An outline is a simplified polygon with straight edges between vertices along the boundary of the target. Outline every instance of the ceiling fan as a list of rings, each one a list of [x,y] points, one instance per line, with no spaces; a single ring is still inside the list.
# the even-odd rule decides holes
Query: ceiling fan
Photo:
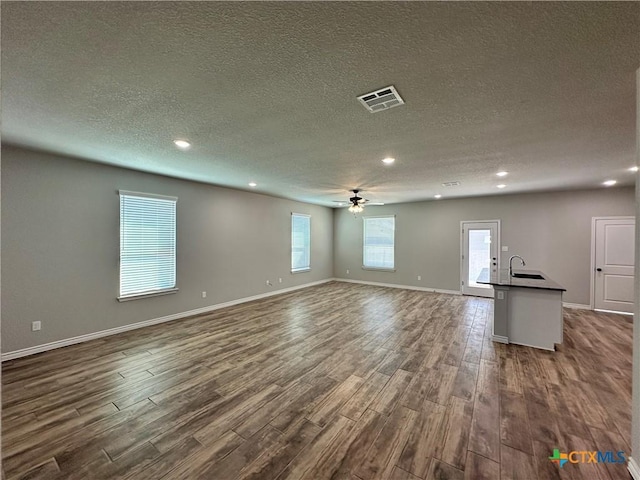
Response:
[[[384,205],[384,203],[376,202],[372,202],[358,195],[362,191],[358,189],[354,189],[350,191],[353,193],[353,196],[349,198],[349,206],[348,210],[353,213],[358,213],[362,212],[364,208],[364,204],[368,203],[371,205]],[[345,202],[341,201],[333,201],[339,204],[339,206],[343,206]]]

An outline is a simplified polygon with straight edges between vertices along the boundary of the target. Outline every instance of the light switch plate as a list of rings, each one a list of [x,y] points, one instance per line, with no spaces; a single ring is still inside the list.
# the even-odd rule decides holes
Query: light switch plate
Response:
[[[509,251],[509,247],[507,246],[502,246],[501,249],[503,252],[507,252]]]

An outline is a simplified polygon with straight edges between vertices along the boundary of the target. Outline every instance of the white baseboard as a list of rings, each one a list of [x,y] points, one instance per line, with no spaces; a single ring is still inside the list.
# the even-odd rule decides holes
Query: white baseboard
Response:
[[[591,306],[589,305],[583,304],[579,304],[563,302],[563,307],[568,308],[574,309],[578,309],[591,310]]]
[[[337,280],[332,278],[322,280],[252,296],[178,313],[156,318],[134,323],[96,332],[26,348],[2,354],[1,360],[5,361],[27,356],[67,346],[117,334],[128,331],[175,320],[186,317],[208,313],[220,309],[240,304],[290,292]]]
[[[600,309],[594,309],[594,311],[598,312],[609,313],[618,314],[623,315],[632,316],[635,315],[631,312],[625,312],[612,310]]]
[[[422,291],[434,293],[439,293],[455,295],[461,295],[460,291],[438,289],[432,288],[407,285],[393,284],[378,282],[365,281],[349,279],[341,278],[334,278],[335,281],[351,283],[370,285],[375,286],[380,286],[392,288],[406,289],[411,290]]]
[[[631,475],[634,480],[640,480],[640,468],[636,462],[632,457],[629,457],[627,467]]]
[[[491,340],[498,343],[509,344],[509,340],[508,337],[499,335],[492,335],[491,338]]]
[[[526,344],[528,343],[513,342],[509,342],[510,344],[523,346],[533,348],[540,349],[542,350],[556,352],[555,347],[553,348],[548,348],[534,345]]]

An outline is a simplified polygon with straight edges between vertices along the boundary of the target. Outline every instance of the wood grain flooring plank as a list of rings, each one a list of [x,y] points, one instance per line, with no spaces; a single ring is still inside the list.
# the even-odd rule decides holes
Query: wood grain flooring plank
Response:
[[[50,478],[59,474],[59,470],[57,465],[54,459],[51,459],[46,462],[39,465],[16,477],[12,477],[18,480],[35,480],[39,479]]]
[[[523,395],[507,391],[500,393],[501,410],[500,411],[500,433],[501,443],[517,449],[530,455],[533,453],[532,448],[532,443],[527,414],[526,403]]]
[[[233,426],[233,430],[244,438],[249,438],[264,427],[268,423],[285,410],[309,390],[311,386],[301,382],[293,385],[252,413],[241,420],[237,425]]]
[[[464,471],[455,468],[450,465],[436,459],[433,459],[431,463],[429,471],[427,475],[426,480],[464,480]]]
[[[141,480],[161,478],[163,476],[176,465],[203,449],[202,445],[193,438],[187,438],[166,452],[158,454],[152,461],[147,464],[136,463],[122,473],[122,478],[129,480]]]
[[[607,452],[612,452],[607,458],[614,460],[610,462],[599,464],[598,466],[607,470],[609,475],[613,480],[624,479],[628,472],[626,462],[622,459],[630,456],[630,450],[627,450],[626,443],[620,434],[614,430],[607,430],[590,427],[590,431],[596,446],[591,449],[603,452],[603,455],[607,456]],[[618,452],[623,452],[621,456]]]
[[[398,406],[392,413],[361,464],[354,472],[356,475],[364,480],[379,479],[386,479],[390,477],[392,471],[402,452],[409,437],[412,425],[414,425],[417,417],[417,412],[402,406]]]
[[[480,368],[469,439],[469,450],[492,460],[499,462],[500,458],[500,412],[499,379],[498,365],[481,359]]]
[[[568,480],[629,478],[622,465],[570,465],[560,469],[548,460],[554,448],[569,450],[615,449],[618,444],[628,453],[631,444],[632,322],[622,315],[565,308],[564,343],[553,352],[491,342],[493,300],[373,286],[331,282],[260,300],[3,363],[2,448],[4,477],[58,480],[176,478],[243,479],[295,478],[368,480],[372,478],[443,479],[521,477]]]
[[[336,414],[345,403],[351,399],[363,383],[363,379],[357,376],[351,375],[328,395],[325,400],[318,404],[307,416],[309,420],[322,427]]]
[[[464,473],[464,480],[495,480],[500,478],[500,463],[494,461],[482,456],[469,451],[467,455],[466,466]],[[533,476],[534,477],[523,477],[523,480],[527,479],[532,480],[537,477]]]
[[[388,376],[393,376],[393,375],[407,359],[407,353],[400,351],[390,351],[380,364],[377,369],[377,371],[384,374]]]
[[[397,463],[400,468],[417,476],[424,478],[430,465],[431,457],[435,456],[437,452],[437,444],[441,439],[441,426],[445,416],[446,407],[441,405],[429,402],[425,402],[417,418],[416,423],[412,428],[406,444]]]
[[[504,391],[511,392],[519,394],[523,393],[522,383],[523,373],[518,358],[514,351],[511,350],[500,358],[500,379],[501,389]]]
[[[457,397],[453,397],[449,406],[448,416],[445,416],[445,422],[448,422],[446,430],[446,435],[444,443],[438,457],[441,460],[459,469],[464,470],[466,461],[473,410],[473,403],[465,401]]]
[[[532,456],[503,444],[501,448],[500,480],[512,480],[535,479],[537,478],[537,474]]]
[[[282,436],[279,442],[268,448],[260,456],[244,469],[238,479],[247,480],[263,480],[276,478],[287,466],[320,432],[321,428],[306,419],[302,419],[285,435]]]
[[[373,401],[388,382],[390,377],[379,372],[374,372],[351,397],[342,407],[339,413],[355,421],[359,419]]]
[[[301,420],[309,413],[314,410],[319,403],[337,387],[337,382],[329,377],[323,377],[313,384],[310,389],[303,394],[289,405],[269,423],[279,430],[286,433],[289,428]]]
[[[194,432],[193,437],[201,443],[206,446],[211,442],[211,439],[216,439],[220,432],[226,431],[247,418],[269,401],[281,394],[282,388],[276,385],[272,385],[263,390],[242,400],[231,408],[223,413],[211,418],[211,421]]]
[[[437,371],[436,369],[430,368],[431,369],[422,370],[415,374],[400,399],[400,404],[417,411],[420,411],[425,403],[429,404],[433,403],[426,400],[428,395],[434,384],[438,382]]]
[[[353,427],[355,422],[340,415],[336,415],[330,421],[310,443],[293,459],[277,478],[278,480],[282,480],[286,479],[291,480],[305,478],[308,472],[314,468],[324,458],[325,452],[333,443],[343,430],[350,431]]]
[[[473,363],[461,362],[454,380],[451,395],[461,398],[467,401],[473,401],[476,389],[476,383],[479,369],[479,365]]]
[[[367,410],[350,430],[343,430],[335,439],[325,452],[322,459],[311,469],[307,472],[306,476],[313,480],[317,478],[348,478],[364,459],[366,454],[387,421],[387,417],[372,410]]]
[[[244,439],[232,431],[227,431],[215,442],[211,444],[206,448],[199,449],[168,471],[160,478],[165,479],[187,479],[206,478],[206,476],[215,466],[218,462],[245,443]]]
[[[412,373],[401,370],[396,370],[396,371],[373,401],[370,406],[371,409],[388,416],[395,408],[400,398],[403,394],[410,382],[413,376]]]
[[[9,477],[10,475],[30,464],[39,463],[57,455],[61,450],[70,449],[81,444],[86,444],[89,439],[114,426],[127,421],[155,408],[153,404],[147,400],[122,411],[118,411],[113,405],[109,405],[88,416],[79,416],[78,423],[59,425],[37,435],[33,435],[19,443],[3,445],[3,466]],[[78,437],[75,433],[79,428],[88,438]]]
[[[389,478],[389,480],[420,480],[420,477],[415,476],[408,472],[407,472],[396,466],[397,467],[394,467]]]
[[[432,387],[426,397],[426,400],[446,406],[451,402],[451,394],[458,370],[458,368],[447,364],[441,364],[436,369],[434,375],[438,380],[433,383]]]
[[[554,448],[558,448],[559,442],[552,440],[548,441],[533,439],[534,461],[534,465],[537,475],[540,480],[558,480],[570,478],[568,474],[562,475],[563,471],[550,461],[549,458],[552,454]]]

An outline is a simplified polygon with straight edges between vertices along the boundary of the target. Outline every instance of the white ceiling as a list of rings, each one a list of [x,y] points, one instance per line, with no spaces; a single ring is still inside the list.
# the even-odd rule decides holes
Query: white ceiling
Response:
[[[249,181],[258,182],[256,191],[326,205],[348,197],[347,189],[361,187],[371,200],[391,203],[433,198],[434,193],[452,197],[601,186],[602,181],[613,178],[621,185],[633,185],[633,175],[626,170],[635,163],[635,71],[640,65],[640,3],[636,2],[443,2],[1,2],[2,42],[3,138],[5,142],[71,155],[89,160],[198,181],[246,189]],[[372,115],[355,99],[358,95],[393,84],[407,104]],[[194,145],[187,151],[179,151],[171,141],[185,137]],[[394,166],[384,166],[380,160],[388,155],[397,158]],[[503,181],[494,176],[499,169],[511,172]],[[459,187],[442,187],[446,181],[461,181]],[[505,182],[509,186],[499,191],[495,185]]]

